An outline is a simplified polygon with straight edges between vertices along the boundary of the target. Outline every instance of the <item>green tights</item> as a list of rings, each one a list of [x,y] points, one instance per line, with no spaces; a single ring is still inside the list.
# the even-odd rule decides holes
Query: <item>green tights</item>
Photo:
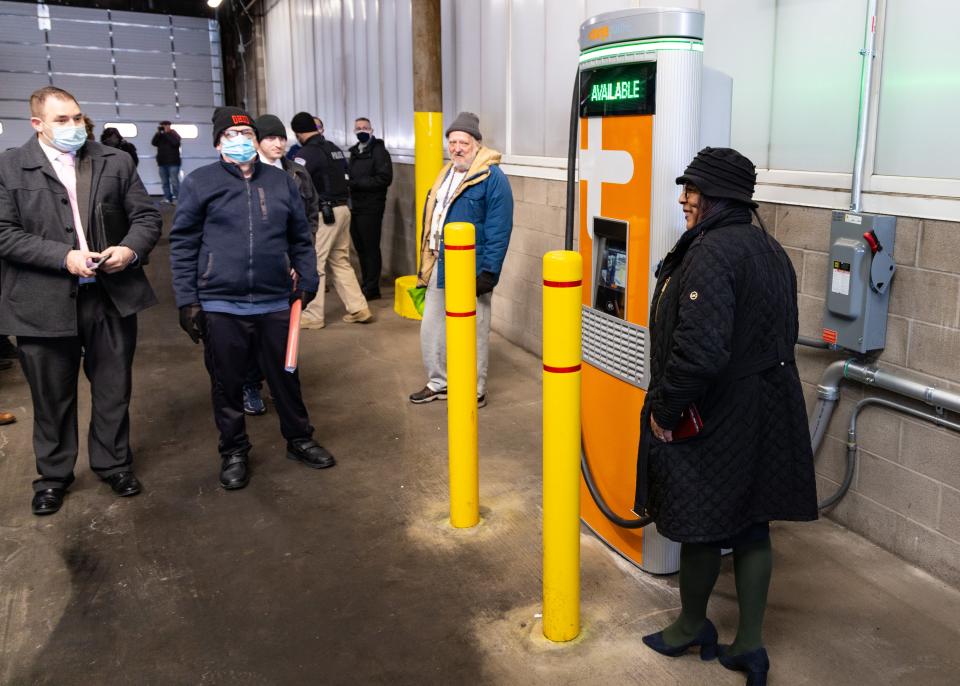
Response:
[[[739,611],[737,634],[728,654],[736,655],[759,648],[762,644],[762,627],[772,569],[772,553],[770,539],[768,538],[734,547],[734,569]],[[664,641],[669,645],[680,645],[695,639],[705,621],[708,601],[719,574],[721,557],[720,548],[714,545],[683,543],[681,549],[679,584],[681,600],[681,613],[677,620],[663,631]]]

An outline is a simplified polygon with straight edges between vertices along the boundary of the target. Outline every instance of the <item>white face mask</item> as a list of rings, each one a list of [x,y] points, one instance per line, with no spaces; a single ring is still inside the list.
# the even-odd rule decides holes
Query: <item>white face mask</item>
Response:
[[[52,145],[63,152],[76,152],[86,143],[87,137],[85,126],[65,126],[52,128],[52,136],[47,137]]]

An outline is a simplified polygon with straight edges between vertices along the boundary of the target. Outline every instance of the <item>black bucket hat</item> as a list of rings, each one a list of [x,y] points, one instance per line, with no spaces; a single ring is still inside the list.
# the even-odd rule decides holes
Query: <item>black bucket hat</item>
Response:
[[[714,198],[724,198],[740,202],[757,209],[758,205],[752,198],[756,181],[756,172],[754,164],[747,158],[734,149],[704,147],[689,165],[682,176],[676,178],[676,183],[680,185],[688,183],[697,187],[704,195]]]

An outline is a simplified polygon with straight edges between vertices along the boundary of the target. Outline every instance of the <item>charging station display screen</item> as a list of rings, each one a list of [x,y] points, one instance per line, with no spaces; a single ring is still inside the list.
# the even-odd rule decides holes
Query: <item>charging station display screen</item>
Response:
[[[580,117],[591,117],[617,115],[645,115],[654,114],[655,100],[656,62],[637,62],[584,70],[580,72]]]

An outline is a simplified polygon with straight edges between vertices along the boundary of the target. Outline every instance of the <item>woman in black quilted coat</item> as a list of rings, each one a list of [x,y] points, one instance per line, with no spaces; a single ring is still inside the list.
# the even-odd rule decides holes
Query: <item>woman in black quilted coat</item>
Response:
[[[798,333],[797,284],[793,266],[779,243],[762,228],[751,225],[752,198],[756,176],[754,164],[734,150],[704,148],[677,181],[688,228],[660,265],[651,308],[651,380],[642,416],[644,438],[639,451],[636,511],[648,510],[662,535],[681,543],[680,588],[682,609],[679,619],[662,631],[643,638],[648,647],[674,657],[699,644],[702,659],[710,659],[718,653],[716,629],[706,617],[707,603],[719,572],[721,548],[733,548],[740,619],[734,644],[720,647],[720,661],[728,668],[748,672],[748,684],[765,684],[769,661],[760,636],[772,565],[769,520],[814,520],[817,516],[816,488],[805,406],[793,352]],[[694,405],[703,423],[696,435],[684,430]]]

